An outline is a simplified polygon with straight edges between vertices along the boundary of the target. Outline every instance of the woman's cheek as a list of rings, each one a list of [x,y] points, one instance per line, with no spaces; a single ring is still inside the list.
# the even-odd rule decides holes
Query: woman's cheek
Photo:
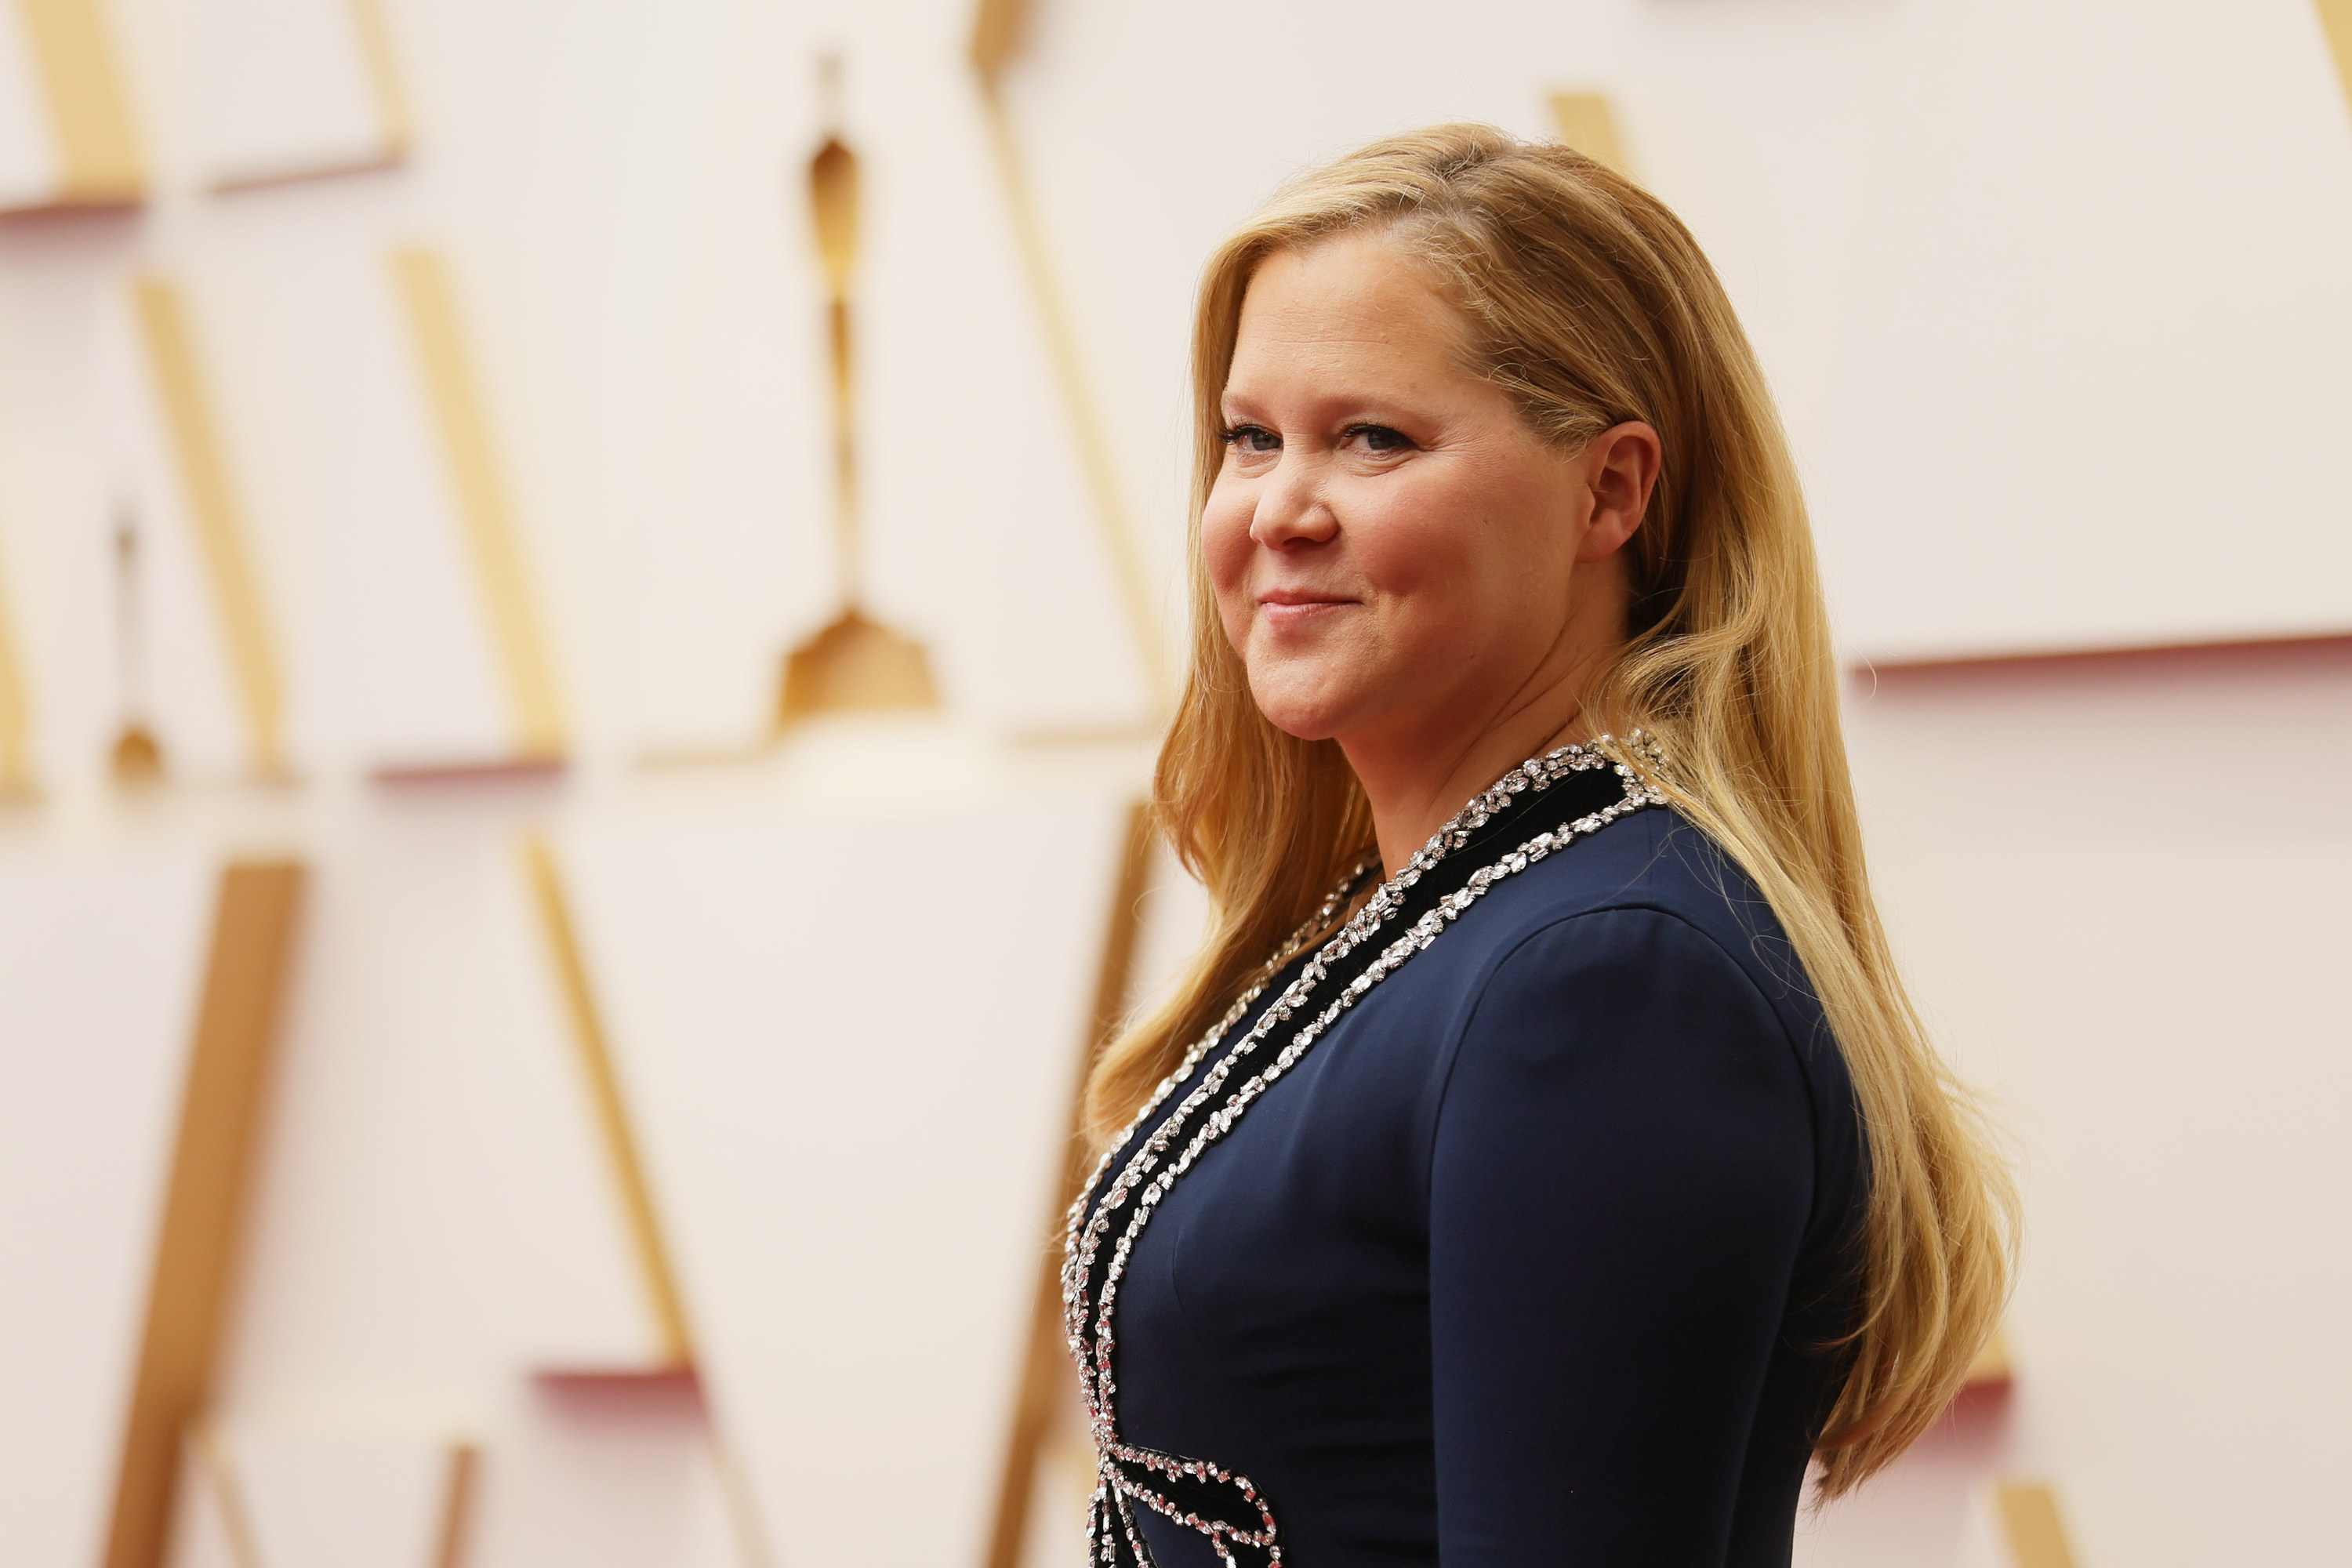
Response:
[[[1203,561],[1213,587],[1222,604],[1232,595],[1244,591],[1252,546],[1248,532],[1250,515],[1247,508],[1229,500],[1222,504],[1214,493],[1203,510],[1202,525]]]
[[[1358,498],[1346,514],[1349,524],[1350,561],[1367,585],[1388,595],[1416,592],[1446,576],[1454,542],[1444,524],[1432,519],[1442,516],[1445,497],[1424,498],[1402,486],[1392,486],[1372,497]]]

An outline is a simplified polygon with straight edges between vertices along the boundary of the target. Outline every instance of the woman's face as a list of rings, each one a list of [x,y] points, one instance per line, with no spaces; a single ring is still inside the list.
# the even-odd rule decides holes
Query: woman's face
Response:
[[[1507,395],[1462,366],[1465,326],[1456,311],[1377,236],[1355,235],[1268,258],[1249,284],[1223,404],[1227,449],[1202,517],[1202,550],[1225,632],[1245,664],[1255,701],[1274,724],[1303,739],[1448,751],[1559,698],[1561,685],[1622,634],[1625,590],[1617,548],[1638,523],[1657,444],[1647,426],[1621,426],[1577,453],[1562,453],[1535,437]],[[1609,451],[1628,430],[1652,455],[1629,507],[1611,511]]]

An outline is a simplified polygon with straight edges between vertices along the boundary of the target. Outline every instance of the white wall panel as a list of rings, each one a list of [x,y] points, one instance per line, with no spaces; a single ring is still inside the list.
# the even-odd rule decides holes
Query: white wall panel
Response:
[[[376,0],[191,0],[177,19],[187,78],[184,104],[203,178],[213,184],[239,183],[367,166],[395,153],[397,134],[374,78],[359,6]]]
[[[1866,195],[1873,213],[1839,327],[1846,346],[1837,430],[1816,455],[1839,570],[1839,615],[1855,653],[1894,658],[2272,636],[2352,629],[2352,122],[2307,0],[2162,6],[1972,0],[1913,8]]]
[[[100,313],[96,423],[103,447],[102,479],[107,504],[100,514],[76,521],[82,547],[99,552],[110,574],[116,569],[115,531],[127,521],[137,539],[134,581],[110,580],[128,594],[110,596],[112,616],[130,615],[133,667],[119,672],[121,689],[143,700],[145,720],[162,743],[167,770],[173,777],[216,782],[247,774],[251,759],[246,719],[239,707],[221,611],[202,551],[184,468],[174,447],[151,345],[135,316],[132,279],[125,275],[109,288]],[[236,453],[222,452],[235,481]]]
[[[517,818],[544,799],[468,805],[402,796],[320,833],[307,934],[311,953],[289,997],[275,1100],[242,1270],[243,1301],[224,1356],[226,1416],[259,1427],[467,1431],[498,1416],[535,1366],[648,1364],[658,1346],[562,1011],[562,1001],[514,848]]]
[[[512,751],[514,731],[478,576],[465,548],[446,461],[436,440],[415,350],[380,247],[364,226],[352,242],[283,244],[269,264],[251,266],[253,237],[230,233],[215,256],[184,276],[182,298],[201,353],[208,411],[240,505],[244,538],[287,697],[287,739],[298,773],[402,763],[497,760]],[[140,686],[174,777],[217,782],[247,774],[251,756],[215,597],[191,516],[184,476],[159,404],[152,359],[131,315],[127,269],[89,235],[57,234],[0,257],[10,287],[0,322],[0,386],[7,417],[0,494],[8,502],[14,609],[34,679],[37,750],[46,777],[101,774],[129,686]],[[138,524],[140,672],[119,668],[114,525],[127,511]]]
[[[2046,1477],[2055,1483],[2080,1561],[2184,1568],[2221,1562],[2318,1562],[2336,1550],[2332,1479],[2352,1458],[2340,1413],[2352,1390],[2339,1304],[2352,1287],[2352,1194],[2336,1122],[2352,1088],[2352,925],[2341,892],[2352,872],[2341,781],[2352,768],[2352,665],[2283,658],[2275,661],[1893,683],[1850,706],[1851,731],[1883,907],[1928,1022],[2013,1141],[2026,1205],[2025,1261],[2006,1337],[2018,1380],[2004,1420],[1932,1443],[1916,1462],[1931,1472],[1828,1510],[1811,1568],[1885,1563],[1891,1542],[1948,1540],[1937,1514],[1995,1473]]]
[[[353,751],[379,764],[495,761],[515,752],[515,721],[507,702],[482,585],[466,550],[448,463],[431,426],[432,411],[415,342],[382,258],[354,258],[339,292],[345,357],[318,391],[341,405],[342,481],[333,514],[332,578],[325,589],[349,618],[344,644]]]
[[[690,821],[573,832],[565,851],[656,1193],[672,1237],[719,1431],[742,1459],[778,1561],[849,1564],[975,1561],[986,1538],[1076,1060],[1097,965],[1124,827],[1124,802],[1107,795],[792,816],[760,825]]]
[[[1048,0],[1010,89],[1132,468],[1147,477],[1163,539],[1181,523],[1185,324],[1195,270],[1219,236],[1287,174],[1389,129],[1464,117],[1543,135],[1542,92],[1560,85],[1612,94],[1640,174],[1695,226],[1754,331],[1820,504],[1841,632],[1855,654],[1891,658],[2296,633],[2352,624],[2351,458],[2333,436],[2351,416],[2352,124],[2306,0],[2166,5],[1803,3],[1656,5],[1623,0],[1466,11],[1440,29],[1410,5],[1354,7],[1343,26],[1320,9],[1213,5],[1176,14]]]
[[[236,1430],[220,1437],[249,1510],[259,1559],[274,1568],[438,1568],[442,1532],[453,1498],[455,1459],[450,1444],[432,1441],[266,1430]]]
[[[42,233],[28,229],[12,248],[1,238],[6,287],[0,289],[0,521],[8,536],[11,620],[28,679],[37,774],[52,786],[79,786],[101,777],[120,721],[114,576],[109,530],[113,500],[101,413],[129,387],[131,363],[116,288],[121,278],[120,257],[104,234],[76,233],[61,225]]]
[[[673,733],[757,721],[772,703],[777,656],[832,616],[831,411],[825,399],[822,280],[808,230],[807,163],[825,135],[814,89],[821,53],[841,56],[845,139],[860,156],[864,207],[860,268],[853,290],[859,453],[870,592],[878,614],[929,646],[949,706],[1005,729],[1139,723],[1150,697],[1040,337],[983,137],[965,48],[970,8],[946,0],[898,0],[898,4],[740,9],[704,38],[687,155],[697,174],[675,213],[688,240],[659,276],[670,345],[659,370],[666,395],[650,412],[660,467],[638,545],[646,568],[629,581],[646,664],[670,670]],[[722,720],[714,695],[722,680],[736,719]]]
[[[530,1405],[500,1425],[486,1450],[479,1505],[467,1542],[464,1568],[750,1568],[737,1538],[702,1402],[678,1384],[655,1382],[637,1388],[593,1394],[540,1386]]]
[[[383,218],[331,184],[304,190],[334,207],[332,226],[267,195],[216,204],[235,209],[174,258],[192,315],[204,332],[215,419],[230,443],[251,552],[265,576],[285,684],[287,744],[298,775],[315,779],[380,762],[393,737],[390,714],[381,711],[379,662],[405,657],[427,690],[443,653],[425,614],[392,619],[387,606],[404,603],[373,562],[385,548],[369,548],[377,530],[403,525],[446,531],[445,519],[421,505],[404,520],[384,495],[402,485],[403,469],[369,460],[390,395],[371,384],[364,326],[381,307]],[[467,665],[453,684],[464,701],[484,705]],[[419,466],[429,455],[417,441],[409,458]]]
[[[0,212],[38,205],[52,194],[62,172],[46,88],[26,32],[19,5],[0,5]]]
[[[1142,709],[1113,582],[997,197],[962,50],[964,0],[684,5],[651,0],[387,0],[425,136],[401,169],[218,197],[212,119],[180,43],[221,50],[205,70],[259,68],[336,44],[331,0],[109,0],[159,184],[144,215],[92,213],[0,224],[0,553],[49,798],[0,817],[0,978],[65,984],[47,971],[74,900],[28,893],[59,842],[132,847],[173,866],[213,845],[299,841],[318,868],[221,1398],[251,1424],[478,1425],[490,1442],[479,1568],[725,1561],[714,1485],[686,1421],[557,1410],[522,1380],[547,1363],[630,1364],[653,1340],[574,1072],[510,840],[576,809],[593,814],[568,843],[658,1160],[722,1415],[758,1466],[788,1568],[860,1549],[824,1536],[794,1456],[850,1489],[877,1484],[869,1394],[820,1355],[864,1261],[848,1237],[925,1173],[830,1184],[818,1163],[896,1151],[925,1103],[914,1084],[956,1084],[984,1058],[1005,1098],[960,1198],[1003,1204],[942,1256],[964,1281],[965,1383],[933,1414],[968,1436],[928,1560],[974,1552],[1114,843],[1006,889],[984,878],[1010,775],[1133,782],[1136,759],[1033,749],[1012,762],[978,738],[1131,720]],[[1215,240],[1288,171],[1391,127],[1454,116],[1547,132],[1554,88],[1610,94],[1637,169],[1691,221],[1729,283],[1782,398],[1822,521],[1849,652],[1884,657],[2343,627],[2351,128],[2306,0],[1402,0],[1182,10],[1045,0],[1006,80],[1129,494],[1168,584],[1180,568],[1189,293]],[[1832,1514],[1810,1540],[1814,1564],[1948,1563],[1970,1489],[1993,1469],[2053,1476],[2090,1562],[2303,1561],[2326,1555],[2335,1169],[2335,847],[2161,780],[2199,729],[2290,741],[2264,786],[2321,799],[2344,760],[2310,739],[2344,694],[2294,679],[2123,705],[2078,686],[1856,710],[1890,909],[1924,996],[2022,1130],[2032,1181],[2033,1251],[2014,1325],[2020,1389],[2001,1423],[1943,1435],[1899,1476]],[[148,499],[166,668],[160,716],[184,782],[234,776],[243,740],[137,360],[105,343],[127,269],[160,264],[185,280],[280,627],[300,789],[117,795],[102,783],[116,722],[110,510],[126,488]],[[637,774],[653,749],[727,744],[764,726],[785,647],[832,613],[821,301],[805,227],[817,54],[843,63],[868,202],[859,301],[862,440],[875,605],[939,661],[953,736],[919,725],[866,752],[811,733],[762,765]],[[385,790],[353,776],[383,763],[487,759],[512,734],[386,248],[425,235],[448,257],[579,746],[569,784]],[[967,976],[1053,994],[1062,1020],[892,995],[919,1020],[959,1019],[922,1073],[837,1049],[902,888],[947,889],[982,910]],[[60,156],[13,4],[0,4],[0,202],[49,200]],[[89,1401],[63,1425],[0,1410],[0,1552],[71,1491],[19,1489],[94,1451]],[[347,61],[242,105],[281,147],[325,157],[360,109]],[[48,1188],[0,1182],[1,1277],[56,1240]],[[148,928],[148,893],[125,892],[106,937],[161,988],[193,962]],[[1140,985],[1178,963],[1198,894],[1163,876],[1148,918]],[[184,1043],[152,1027],[163,992],[117,994],[80,1019],[124,1050]],[[2073,792],[2062,832],[1987,808],[2012,782]],[[291,34],[240,55],[204,17],[289,6]],[[0,1309],[9,1345],[50,1344],[40,1299]],[[46,1148],[0,1102],[0,1176]],[[76,1079],[100,1127],[137,1109]]]

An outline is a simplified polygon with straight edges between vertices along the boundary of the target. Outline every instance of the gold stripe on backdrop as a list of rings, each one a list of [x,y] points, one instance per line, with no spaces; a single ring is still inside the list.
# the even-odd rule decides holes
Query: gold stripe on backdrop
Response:
[[[415,122],[381,0],[348,0],[353,26],[384,132],[385,163],[404,161],[414,146]]]
[[[971,50],[971,61],[983,80],[992,83],[1020,45],[1026,23],[1027,0],[978,0],[974,16]]]
[[[1033,1301],[1032,1320],[1001,1479],[986,1568],[1018,1568],[1024,1559],[1038,1469],[1058,1408],[1072,1401],[1076,1373],[1069,1361],[1062,1324],[1059,1246],[1045,1247]],[[1047,1231],[1058,1226],[1089,1166],[1079,1134],[1084,1085],[1096,1059],[1118,1031],[1128,1007],[1155,835],[1148,806],[1139,800],[1130,808],[1122,856],[1112,894],[1086,1038],[1081,1044],[1067,1121],[1064,1163]]]
[[[601,1015],[556,858],[544,839],[527,840],[522,850],[534,905],[554,968],[601,1138],[622,1200],[624,1216],[654,1320],[663,1362],[673,1366],[689,1366],[694,1359],[688,1323]]]
[[[539,920],[555,968],[568,1021],[635,1254],[667,1369],[695,1368],[690,1324],[653,1197],[556,856],[545,840],[534,837],[523,843],[524,863]],[[727,1434],[714,1430],[710,1446],[726,1512],[744,1568],[769,1568],[774,1560],[750,1480]]]
[[[288,771],[283,747],[283,682],[252,560],[246,527],[205,383],[184,300],[175,283],[150,274],[133,286],[137,311],[191,518],[194,525],[247,727],[255,772],[265,778],[283,777]]]
[[[1553,92],[1548,100],[1560,142],[1629,177],[1632,174],[1611,101],[1602,94],[1588,92]]]
[[[17,657],[7,613],[6,581],[0,575],[0,799],[32,794],[30,698]]]
[[[432,1568],[462,1568],[473,1513],[478,1476],[479,1448],[473,1443],[456,1443],[449,1447],[441,1512]]]
[[[455,495],[460,523],[482,594],[514,723],[516,751],[526,759],[551,759],[563,753],[565,739],[553,671],[529,589],[518,528],[499,468],[446,267],[437,252],[411,247],[394,252],[392,263]]]
[[[1980,1350],[1965,1374],[1963,1388],[1976,1389],[2005,1386],[2012,1381],[2013,1372],[2003,1334],[1997,1330]]]
[[[143,195],[144,173],[117,58],[99,0],[17,0],[28,45],[42,79],[60,165],[54,205],[101,205],[136,203]]]
[[[1118,583],[1146,678],[1160,708],[1171,706],[1173,692],[1157,601],[1100,409],[1100,399],[1088,374],[1001,89],[1001,69],[1018,47],[1026,18],[1024,0],[982,0],[976,12],[971,49],[984,125],[999,174],[1010,221],[1055,378],[1059,384],[1101,534]]]
[[[2352,0],[2316,0],[2319,15],[2348,104],[2352,102]]]
[[[184,1436],[209,1394],[233,1265],[304,874],[293,861],[238,861],[226,868],[221,877],[206,974],[189,1059],[170,1177],[154,1256],[142,1336],[116,1485],[105,1568],[162,1568]]]
[[[1993,1501],[2003,1538],[2015,1568],[2075,1568],[2075,1560],[2063,1528],[2052,1487],[2040,1481],[2003,1481],[1994,1488]]]

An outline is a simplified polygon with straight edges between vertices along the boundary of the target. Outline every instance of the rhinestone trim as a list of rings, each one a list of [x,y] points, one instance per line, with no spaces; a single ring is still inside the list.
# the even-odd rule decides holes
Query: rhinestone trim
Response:
[[[1191,1047],[1103,1156],[1067,1214],[1062,1277],[1066,1334],[1078,1367],[1099,1476],[1087,1526],[1089,1561],[1108,1568],[1152,1563],[1129,1503],[1136,1502],[1208,1536],[1223,1563],[1236,1564],[1235,1546],[1251,1549],[1254,1567],[1277,1568],[1284,1559],[1275,1514],[1249,1479],[1220,1466],[1127,1444],[1118,1436],[1113,1367],[1117,1296],[1136,1241],[1175,1182],[1363,995],[1435,940],[1492,887],[1630,813],[1664,804],[1664,796],[1632,766],[1607,754],[1614,741],[1605,736],[1587,744],[1564,747],[1519,765],[1466,805],[1315,952],[1250,1029],[1132,1152],[1097,1203],[1094,1200],[1115,1158],[1236,1025],[1286,963],[1335,918],[1377,864],[1369,858],[1345,876],[1307,923],[1271,958],[1214,1026]],[[1406,893],[1520,795],[1543,792],[1567,775],[1612,767],[1625,785],[1621,800],[1528,839],[1482,868],[1384,945],[1364,968],[1315,1011],[1307,1002],[1339,963],[1370,942],[1400,915]],[[1305,1021],[1266,1063],[1208,1110],[1244,1058],[1252,1056],[1276,1029],[1297,1016]],[[1665,760],[1652,739],[1637,730],[1619,752],[1652,772],[1663,771]],[[1134,1201],[1114,1246],[1096,1300],[1088,1292],[1103,1241],[1130,1198]],[[1179,1489],[1242,1503],[1213,1518],[1170,1495]]]

